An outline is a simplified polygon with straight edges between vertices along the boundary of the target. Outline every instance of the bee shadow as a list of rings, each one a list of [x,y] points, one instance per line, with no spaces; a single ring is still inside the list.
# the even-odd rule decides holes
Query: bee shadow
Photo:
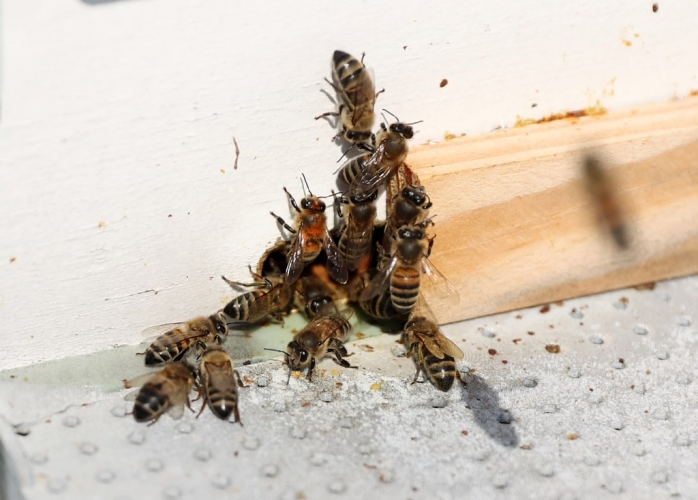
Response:
[[[510,416],[500,406],[498,394],[490,387],[482,377],[473,374],[462,376],[463,385],[461,390],[462,399],[471,410],[476,422],[491,438],[507,448],[516,448],[519,443],[519,438],[513,423],[501,423],[503,419],[499,416],[503,414]]]

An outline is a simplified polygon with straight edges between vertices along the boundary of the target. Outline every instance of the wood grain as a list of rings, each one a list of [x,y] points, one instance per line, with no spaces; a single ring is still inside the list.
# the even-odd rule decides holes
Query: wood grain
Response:
[[[576,118],[494,132],[480,137],[464,137],[437,144],[413,147],[407,161],[419,175],[433,201],[437,235],[431,260],[458,288],[461,302],[456,306],[443,303],[433,308],[445,323],[698,272],[698,99],[693,98],[597,116]],[[630,249],[618,250],[600,219],[583,176],[582,163],[585,153],[600,157],[615,185],[616,196],[624,210],[630,241]]]

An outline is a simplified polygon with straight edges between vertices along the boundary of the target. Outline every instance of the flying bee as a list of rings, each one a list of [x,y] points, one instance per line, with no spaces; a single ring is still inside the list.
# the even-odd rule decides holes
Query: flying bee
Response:
[[[325,203],[311,193],[302,199],[300,208],[293,197],[284,186],[284,191],[287,195],[291,204],[298,214],[295,220],[295,228],[288,225],[282,218],[271,212],[272,216],[276,218],[277,222],[294,235],[289,252],[286,270],[286,281],[289,286],[296,281],[306,266],[313,262],[324,248],[327,258],[326,266],[330,276],[338,282],[343,284],[348,281],[348,271],[345,261],[331,237],[327,229],[325,211],[326,207]]]
[[[347,181],[351,179],[349,191],[351,195],[358,199],[363,199],[368,197],[395,172],[398,167],[403,164],[409,149],[407,140],[412,138],[414,134],[413,125],[418,122],[410,124],[397,121],[386,127],[385,123],[381,123],[381,128],[376,139],[377,145],[375,149],[365,146],[370,152],[353,159],[341,167],[340,174],[342,180]]]
[[[255,273],[250,268],[250,273],[256,281],[249,283],[242,283],[229,280],[222,275],[222,279],[232,287],[249,287],[266,288],[266,290],[254,290],[239,295],[230,301],[223,309],[223,313],[234,322],[247,323],[255,323],[269,316],[281,321],[284,319],[282,313],[288,311],[294,292],[284,279],[274,286],[270,280]]]
[[[238,422],[243,425],[239,417],[237,387],[245,387],[238,372],[234,368],[233,360],[222,348],[214,347],[206,350],[202,355],[200,361],[200,373],[201,381],[199,389],[204,398],[201,409],[197,415],[197,419],[207,405],[218,418],[227,421],[232,412],[234,416],[234,422]]]
[[[375,202],[377,197],[377,191],[373,191],[367,198],[359,200],[354,196],[335,198],[335,204],[338,216],[343,217],[340,204],[346,204],[349,208],[338,244],[339,251],[344,257],[349,271],[357,271],[361,273],[368,270],[371,262],[373,230],[377,211]]]
[[[317,119],[328,116],[339,116],[339,120],[342,126],[336,137],[341,135],[349,142],[355,144],[366,143],[374,139],[372,129],[374,122],[374,106],[376,98],[382,91],[376,93],[373,81],[369,72],[363,63],[363,56],[361,61],[342,51],[336,50],[333,55],[332,64],[333,83],[325,79],[337,93],[341,103],[337,112],[326,112],[314,118]]]
[[[432,312],[422,297],[411,313],[410,318],[405,325],[403,335],[401,340],[407,350],[406,357],[414,356],[414,360],[417,367],[417,371],[412,383],[416,383],[422,370],[434,386],[438,389],[445,392],[450,389],[455,378],[458,377],[455,360],[463,358],[463,353],[460,348],[443,335]]]
[[[198,351],[205,349],[208,345],[214,342],[221,344],[227,336],[228,331],[225,317],[219,312],[208,317],[197,317],[185,323],[180,323],[156,338],[144,353],[137,353],[145,356],[145,365],[154,366],[174,361],[180,361],[189,351],[192,346]],[[161,329],[173,325],[162,325],[154,328]],[[151,331],[150,327],[146,332]]]
[[[399,314],[408,314],[415,305],[421,288],[434,292],[441,298],[458,301],[458,294],[455,288],[428,260],[434,238],[426,238],[424,230],[428,220],[419,225],[401,227],[393,237],[392,254],[388,261],[386,256],[379,259],[379,271],[361,293],[360,302],[366,302],[389,289],[393,309]],[[422,283],[422,275],[427,275],[426,283]]]
[[[164,412],[168,412],[172,418],[177,419],[181,417],[185,405],[191,410],[189,394],[195,383],[197,375],[195,367],[186,362],[179,361],[171,364],[154,373],[150,373],[128,380],[123,381],[125,388],[141,386],[136,396],[133,412],[134,417],[137,422],[145,422],[150,421],[149,425],[154,424]]]
[[[351,325],[348,320],[353,311],[349,309],[340,312],[334,307],[323,309],[321,315],[316,316],[300,331],[294,336],[294,340],[289,343],[286,352],[280,351],[284,353],[289,370],[289,381],[292,371],[302,371],[308,367],[307,379],[312,380],[312,375],[316,362],[330,353],[334,356],[333,360],[338,364],[347,368],[357,368],[349,364],[344,358],[349,356],[344,344],[351,332]]]
[[[617,246],[621,249],[627,249],[630,245],[623,207],[615,191],[615,187],[609,175],[605,170],[598,158],[588,154],[584,159],[584,174],[586,178],[587,186],[595,204],[598,206],[599,218],[608,228]]]

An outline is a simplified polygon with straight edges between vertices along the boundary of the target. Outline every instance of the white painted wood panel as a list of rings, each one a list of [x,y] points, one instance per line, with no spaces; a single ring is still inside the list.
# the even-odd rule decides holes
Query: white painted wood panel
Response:
[[[658,12],[652,12],[652,2],[446,1],[437,5],[414,1],[372,3],[260,2],[137,0],[91,3],[74,0],[4,0],[2,118],[0,125],[0,337],[4,346],[0,369],[139,341],[143,328],[213,311],[231,294],[218,275],[244,276],[246,268],[279,233],[268,210],[286,214],[282,185],[298,193],[300,172],[305,172],[314,191],[328,195],[340,149],[329,141],[333,131],[325,121],[313,121],[313,115],[332,109],[322,78],[329,75],[329,57],[335,48],[366,54],[366,64],[374,69],[378,87],[387,89],[377,102],[406,120],[424,120],[414,141],[440,140],[445,132],[475,134],[513,125],[518,117],[539,117],[600,104],[609,109],[683,96],[698,88],[698,2],[658,2]],[[241,150],[239,170],[233,171],[235,134]]]

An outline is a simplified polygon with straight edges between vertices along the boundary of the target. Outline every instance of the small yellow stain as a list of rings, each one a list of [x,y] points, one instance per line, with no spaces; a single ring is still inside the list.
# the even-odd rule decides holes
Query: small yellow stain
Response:
[[[226,173],[226,170],[224,169],[220,169],[220,172],[224,174]]]
[[[444,134],[444,139],[447,141],[457,138],[457,135],[454,134],[447,131]]]
[[[104,221],[100,221],[98,224],[98,228],[102,228],[106,226],[106,222]]]
[[[339,371],[335,369],[332,369],[330,373],[330,375],[334,377],[334,376],[338,376],[339,375]]]
[[[381,381],[379,382],[378,382],[371,384],[370,389],[376,391],[380,390],[382,388],[383,382]]]

